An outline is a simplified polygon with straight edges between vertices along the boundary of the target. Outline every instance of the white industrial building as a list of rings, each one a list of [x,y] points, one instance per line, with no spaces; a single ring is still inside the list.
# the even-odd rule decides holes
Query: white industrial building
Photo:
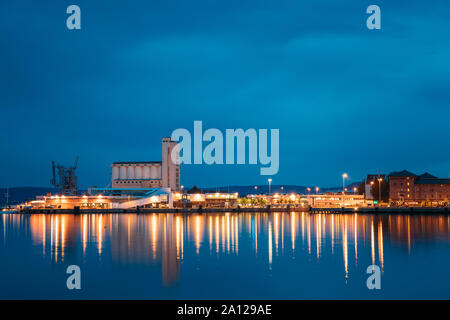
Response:
[[[177,143],[169,138],[162,138],[162,161],[150,161],[134,162],[136,161],[115,162],[111,165],[112,169],[111,178],[111,184],[113,188],[169,188],[173,191],[180,191],[180,165],[173,162],[171,155],[173,149]]]

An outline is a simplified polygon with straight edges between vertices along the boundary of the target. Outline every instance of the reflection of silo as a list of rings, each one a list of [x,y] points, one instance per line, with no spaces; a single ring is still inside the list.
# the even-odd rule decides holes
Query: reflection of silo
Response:
[[[173,220],[173,215],[169,214],[164,216],[163,221],[162,248],[162,279],[164,285],[169,286],[175,284],[179,277],[180,266],[180,262],[177,258],[176,241],[176,232],[175,223]]]
[[[155,262],[157,258],[157,246],[156,242],[158,238],[158,225],[156,222],[153,229],[151,223],[151,216],[147,215],[126,214],[120,215],[121,214],[112,216],[111,237],[111,254],[113,261],[124,263],[137,263],[150,264]]]

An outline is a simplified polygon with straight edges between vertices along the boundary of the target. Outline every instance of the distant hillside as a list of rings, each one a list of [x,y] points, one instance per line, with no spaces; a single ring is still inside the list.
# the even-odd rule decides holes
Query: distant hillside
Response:
[[[9,188],[9,204],[15,204],[34,199],[38,195],[44,195],[48,193],[53,193],[53,194],[57,192],[57,190],[53,188],[37,187],[18,187],[14,188]],[[7,188],[0,188],[0,204],[2,205],[6,204],[6,198]]]
[[[41,195],[45,195],[48,193],[57,194],[57,189],[47,187],[16,187],[9,189],[9,203],[12,204],[22,203],[22,202],[35,199],[36,196]],[[268,185],[257,185],[257,189],[255,190],[254,186],[225,186],[213,188],[204,188],[198,187],[204,191],[211,192],[238,192],[242,197],[248,194],[261,193],[268,193]],[[271,193],[294,193],[307,194],[308,192],[306,186],[287,185],[271,185]],[[0,206],[5,205],[6,203],[6,195],[7,191],[6,188],[0,188]],[[331,187],[327,188],[320,188],[320,192],[338,192],[342,191],[342,187]],[[359,181],[346,186],[350,192],[361,183]],[[315,193],[314,187],[311,187],[311,193]],[[190,188],[186,188],[188,191]]]

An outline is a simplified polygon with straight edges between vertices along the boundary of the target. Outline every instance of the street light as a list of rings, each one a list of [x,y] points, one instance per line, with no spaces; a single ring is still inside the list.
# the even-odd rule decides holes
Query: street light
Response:
[[[343,194],[345,194],[345,179],[348,178],[348,174],[347,173],[343,173],[345,174],[342,174],[343,182]]]
[[[316,194],[317,194],[320,189],[321,188],[317,187],[315,188]]]
[[[379,204],[381,201],[381,181],[384,180],[380,177],[379,179],[378,177],[379,185]]]
[[[311,188],[309,187],[307,187],[308,195],[311,190]]]
[[[342,194],[343,192],[342,203],[342,207],[344,207],[345,201],[344,199],[345,195],[345,179],[348,178],[348,174],[347,173],[343,173],[342,175],[343,183],[343,189]]]
[[[270,190],[272,179],[270,178],[268,179],[269,189],[269,194],[270,196],[271,188]]]
[[[354,186],[353,190],[356,195],[357,190],[356,186],[355,188]]]

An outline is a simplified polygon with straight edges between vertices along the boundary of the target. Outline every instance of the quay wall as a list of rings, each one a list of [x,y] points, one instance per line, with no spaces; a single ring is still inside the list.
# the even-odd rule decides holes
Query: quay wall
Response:
[[[69,209],[24,209],[19,213],[30,214],[97,214],[101,213],[106,214],[119,214],[136,213],[140,214],[161,213],[178,213],[183,214],[206,213],[242,213],[246,212],[250,213],[267,212],[306,212],[314,214],[376,214],[450,214],[450,207],[433,208],[429,207],[412,207],[408,208],[400,207],[395,207],[353,208],[313,208],[291,207],[272,207],[268,206],[260,208],[215,208],[156,208],[146,209],[142,208],[124,209]]]

